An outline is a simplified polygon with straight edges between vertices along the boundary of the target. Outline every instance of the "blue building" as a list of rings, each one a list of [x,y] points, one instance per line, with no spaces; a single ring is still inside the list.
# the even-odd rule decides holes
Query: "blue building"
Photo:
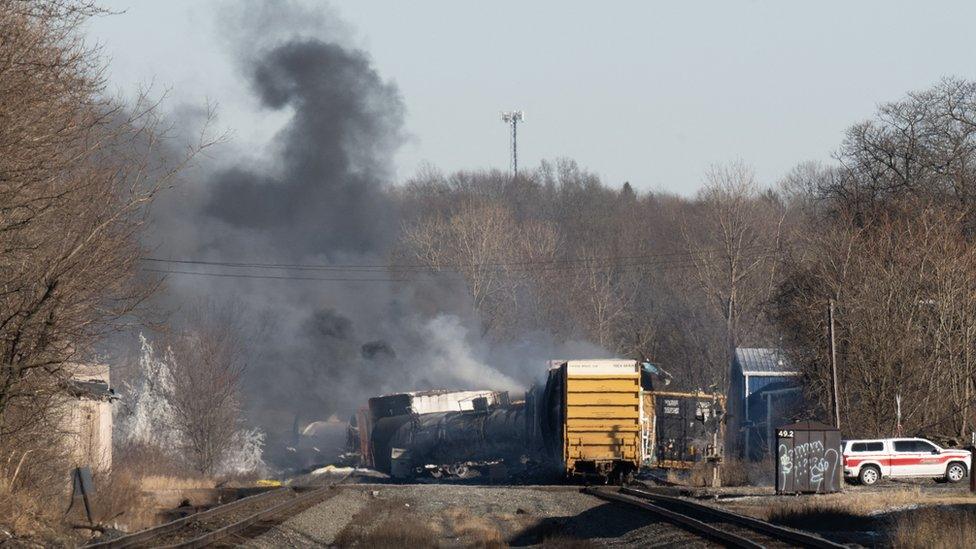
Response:
[[[752,459],[760,459],[767,455],[775,438],[775,427],[789,421],[790,415],[803,404],[799,373],[781,350],[772,348],[736,348],[731,367],[728,403],[727,447],[728,455]]]

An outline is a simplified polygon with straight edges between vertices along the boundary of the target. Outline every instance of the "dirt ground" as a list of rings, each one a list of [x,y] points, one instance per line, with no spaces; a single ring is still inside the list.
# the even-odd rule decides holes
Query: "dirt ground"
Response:
[[[573,547],[713,547],[694,535],[632,507],[609,503],[581,492],[578,486],[479,486],[442,484],[384,485],[350,485],[337,487],[339,495],[301,513],[252,541],[249,547],[304,547],[337,545],[345,547],[495,547],[514,546]]]
[[[580,492],[579,486],[486,486],[455,484],[348,484],[335,487],[337,495],[281,523],[249,543],[249,547],[305,547],[328,546],[355,547],[522,547],[709,547],[710,543],[636,508],[604,501]],[[814,532],[841,543],[886,547],[919,546],[916,538],[903,539],[906,530],[917,531],[919,511],[936,511],[941,515],[929,521],[934,526],[921,539],[936,539],[941,522],[960,526],[976,517],[976,495],[969,494],[968,483],[951,485],[919,480],[915,481],[884,481],[872,487],[845,485],[842,493],[825,495],[777,496],[771,487],[733,487],[720,489],[668,488],[664,490],[739,513]],[[922,546],[941,547],[967,546],[973,534],[964,528],[940,528],[949,531],[948,540]]]

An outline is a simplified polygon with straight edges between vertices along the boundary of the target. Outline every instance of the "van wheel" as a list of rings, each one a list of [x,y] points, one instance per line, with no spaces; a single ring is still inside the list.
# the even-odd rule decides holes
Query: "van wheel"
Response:
[[[959,483],[966,475],[966,467],[960,463],[950,463],[946,471],[945,480],[951,483]]]
[[[871,465],[867,465],[862,468],[858,476],[859,482],[863,485],[869,486],[876,484],[881,477],[879,469],[875,466]]]

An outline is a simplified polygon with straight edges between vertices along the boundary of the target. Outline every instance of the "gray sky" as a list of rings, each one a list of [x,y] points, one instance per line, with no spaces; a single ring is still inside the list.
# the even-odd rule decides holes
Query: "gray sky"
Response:
[[[425,161],[445,170],[508,166],[508,129],[499,119],[499,111],[521,107],[528,117],[519,134],[520,166],[534,166],[543,158],[570,157],[617,185],[629,179],[637,188],[693,193],[709,163],[740,159],[754,166],[762,181],[770,184],[801,160],[827,160],[849,125],[870,116],[878,103],[900,98],[907,91],[927,87],[945,75],[976,79],[971,29],[976,17],[976,2],[840,1],[585,2],[575,1],[355,1],[341,2],[308,1],[303,4],[343,19],[345,30],[320,32],[369,51],[380,73],[398,84],[408,110],[406,126],[412,137],[397,156],[398,178],[407,178]],[[263,144],[282,117],[257,110],[239,76],[220,24],[226,15],[216,3],[181,0],[162,2],[115,0],[102,3],[125,13],[98,19],[90,25],[90,37],[100,42],[111,59],[110,84],[126,95],[154,80],[156,89],[171,88],[169,104],[218,102],[222,126],[233,130],[236,142],[246,146]]]

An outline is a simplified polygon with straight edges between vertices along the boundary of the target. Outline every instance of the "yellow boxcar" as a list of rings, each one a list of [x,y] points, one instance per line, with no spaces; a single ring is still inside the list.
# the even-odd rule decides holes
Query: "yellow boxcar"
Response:
[[[571,476],[596,476],[616,482],[624,481],[637,471],[641,461],[641,409],[640,364],[632,360],[573,360],[560,363],[560,376],[563,380],[563,460],[566,473]]]

